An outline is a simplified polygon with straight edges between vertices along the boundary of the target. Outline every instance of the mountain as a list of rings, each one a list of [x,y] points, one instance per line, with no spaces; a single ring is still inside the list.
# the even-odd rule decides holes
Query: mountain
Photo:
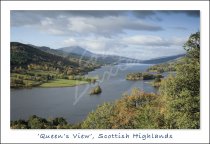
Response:
[[[181,54],[177,55],[164,57],[161,57],[147,60],[143,60],[142,63],[147,64],[156,64],[163,63],[177,59],[185,56],[185,54]]]
[[[142,60],[134,59],[126,57],[119,56],[113,55],[108,55],[96,54],[89,51],[79,46],[71,46],[69,47],[60,48],[57,50],[62,51],[71,54],[76,54],[82,56],[82,58],[88,58],[88,57],[97,62],[101,64],[110,64],[127,63],[136,63],[151,64],[155,64],[162,63],[176,59],[180,57],[183,57],[185,54],[176,55],[172,56],[162,57],[146,60]]]
[[[81,56],[81,55],[75,53],[71,53],[63,51],[59,49],[52,49],[48,47],[44,46],[37,46],[29,44],[28,45],[43,51],[51,54],[59,56],[68,58],[70,61],[77,59],[77,61],[80,60]],[[86,57],[82,57],[84,58],[82,59],[87,61],[89,59]]]
[[[94,56],[94,54],[87,50],[79,46],[71,46],[69,47],[65,47],[57,49],[58,50],[68,53],[75,54],[88,57]]]
[[[25,66],[32,63],[41,64],[43,65],[44,63],[54,67],[60,67],[58,63],[63,66],[75,67],[79,68],[83,67],[83,70],[89,68],[94,69],[94,67],[98,67],[100,65],[109,64],[130,63],[156,64],[161,63],[162,63],[176,59],[184,56],[184,54],[158,58],[146,60],[140,60],[124,57],[113,55],[108,55],[96,54],[89,51],[81,47],[77,46],[66,47],[58,49],[52,49],[48,47],[42,46],[41,47],[29,44],[24,44],[16,42],[11,42],[11,65],[12,67],[17,66]]]
[[[89,58],[90,59],[84,59],[79,58],[81,57],[80,55],[64,53],[64,52],[52,49],[48,47],[40,47],[32,45],[20,43],[18,42],[11,42],[10,45],[10,55],[11,55],[10,59],[11,67],[11,71],[15,71],[16,68],[20,69],[27,70],[29,66],[30,68],[32,65],[33,69],[44,69],[48,71],[53,71],[58,70],[60,74],[66,75],[67,71],[71,71],[71,74],[77,74],[77,75],[86,73],[100,67],[101,65]]]
[[[140,60],[135,59],[119,56],[114,55],[110,55],[96,54],[91,52],[87,50],[86,49],[79,46],[69,46],[71,47],[67,47],[56,49],[71,54],[75,54],[80,55],[83,60],[83,58],[85,59],[89,58],[98,63],[103,64],[109,64],[126,63],[139,63],[142,61]]]
[[[45,52],[39,49],[29,45],[20,43],[18,42],[12,42],[10,43],[11,55],[11,67],[20,66],[26,66],[29,64],[33,64],[46,65],[58,67],[65,66],[77,67],[79,66],[77,63],[69,61],[68,59],[60,56],[51,54],[47,52]]]

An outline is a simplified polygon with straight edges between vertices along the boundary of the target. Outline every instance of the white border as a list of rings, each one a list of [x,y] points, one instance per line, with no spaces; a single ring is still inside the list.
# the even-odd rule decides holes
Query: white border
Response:
[[[185,143],[183,142],[192,143],[204,143],[209,141],[209,2],[207,1],[122,1],[124,2],[116,1],[55,1],[36,1],[38,2],[30,1],[25,2],[23,1],[2,1],[1,4],[1,48],[1,95],[1,142],[6,143],[67,143],[101,143],[99,142],[108,143],[112,142],[135,143]],[[9,78],[10,70],[9,48],[10,42],[10,10],[200,10],[201,12],[201,129],[199,130],[11,130],[9,125],[10,123],[10,76]],[[55,140],[50,139],[44,140],[38,138],[37,134],[40,133],[52,134],[75,133],[87,133],[98,134],[99,132],[104,134],[117,133],[148,133],[169,133],[173,134],[173,139],[164,141],[161,139],[152,139],[144,141],[140,139],[126,139],[122,140],[116,139],[112,140],[102,139],[65,139],[61,140],[59,139]]]

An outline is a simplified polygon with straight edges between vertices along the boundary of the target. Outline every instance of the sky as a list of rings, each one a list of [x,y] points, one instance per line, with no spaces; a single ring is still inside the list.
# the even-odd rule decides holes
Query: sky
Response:
[[[74,11],[68,10],[64,11],[52,10],[35,11],[31,10],[24,11],[20,10],[13,10],[11,13],[11,41],[20,42],[27,44],[32,44],[38,46],[46,46],[55,49],[71,46],[79,46],[94,53],[101,54],[107,54],[116,55],[139,59],[143,60],[186,53],[185,52],[182,45],[186,42],[190,35],[200,30],[200,11],[195,11],[191,10],[185,11],[176,11],[172,10],[162,11],[143,10],[131,11],[118,11],[113,10],[105,11]]]

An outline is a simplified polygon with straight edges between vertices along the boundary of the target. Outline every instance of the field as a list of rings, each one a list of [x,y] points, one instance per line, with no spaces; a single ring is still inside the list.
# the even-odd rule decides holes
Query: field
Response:
[[[83,84],[87,84],[89,82],[85,81],[73,80],[59,79],[55,79],[57,80],[52,80],[46,83],[41,84],[40,87],[48,88],[53,87],[70,87]]]

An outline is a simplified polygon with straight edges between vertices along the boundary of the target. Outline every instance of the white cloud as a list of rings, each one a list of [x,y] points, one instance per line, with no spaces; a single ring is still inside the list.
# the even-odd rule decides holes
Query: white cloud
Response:
[[[96,38],[90,37],[83,38],[79,37],[75,38],[76,37],[71,37],[63,41],[62,45],[66,47],[67,46],[79,46],[84,48],[94,53],[98,53],[103,54],[108,51],[114,46],[113,39],[111,39],[104,37],[100,37]]]
[[[70,46],[74,46],[79,44],[78,41],[77,41],[73,38],[69,38],[65,40],[64,41],[64,45]]]
[[[57,35],[80,35],[85,36],[89,35],[102,36],[110,37],[125,33],[126,30],[145,31],[160,31],[164,29],[156,24],[146,23],[148,22],[133,17],[129,17],[124,15],[120,16],[116,16],[94,17],[80,16],[64,15],[59,15],[56,17],[43,17],[40,15],[36,16],[38,15],[33,14],[32,16],[35,17],[36,22],[33,23],[33,19],[30,19],[29,16],[24,19],[26,19],[28,23],[24,24],[22,24],[22,27],[30,25],[32,27],[36,28],[42,32],[46,32],[50,34]],[[15,19],[13,19],[17,22],[19,21]],[[18,23],[24,23],[22,21]]]
[[[176,38],[166,39],[158,36],[144,35],[134,35],[136,36],[127,37],[123,38],[123,41],[129,44],[135,45],[152,46],[165,46],[167,47],[172,46],[174,45],[179,46],[183,45],[186,40],[186,38],[178,38],[174,37]]]
[[[49,33],[56,35],[60,35],[64,34],[64,32],[60,30],[51,28],[50,28],[46,31]]]
[[[81,33],[94,32],[96,31],[96,27],[91,23],[88,23],[86,18],[81,18],[75,17],[77,18],[69,18],[68,25],[68,30],[72,32]]]
[[[48,26],[53,24],[53,20],[50,18],[46,17],[46,18],[40,21],[41,25],[44,26]]]
[[[109,36],[116,35],[120,33],[124,33],[126,29],[127,30],[146,31],[157,31],[162,30],[162,28],[156,25],[149,24],[137,19],[130,19],[129,17],[121,16],[116,17],[110,16],[101,18],[91,17],[72,17],[68,19],[68,28],[69,32],[81,34],[83,35],[88,34],[100,35],[105,36]]]
[[[64,47],[65,46],[79,46],[84,48],[94,53],[105,54],[109,54],[125,56],[133,58],[144,59],[154,58],[157,57],[169,55],[174,55],[184,53],[183,44],[185,40],[185,38],[179,38],[175,37],[167,40],[159,36],[153,36],[151,35],[147,36],[139,35],[129,36],[125,35],[122,37],[109,38],[107,37],[87,37],[83,38],[79,37],[75,38],[76,37],[71,37],[63,42]]]

